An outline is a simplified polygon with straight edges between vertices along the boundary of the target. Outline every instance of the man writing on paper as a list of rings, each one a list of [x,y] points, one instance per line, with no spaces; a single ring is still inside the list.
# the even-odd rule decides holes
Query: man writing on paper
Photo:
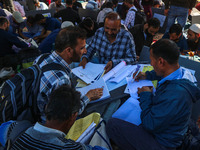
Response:
[[[200,89],[191,82],[194,77],[189,71],[185,69],[180,67],[178,61],[180,53],[178,48],[176,44],[172,41],[167,39],[161,39],[150,47],[150,54],[151,64],[154,68],[154,71],[143,73],[140,72],[136,78],[136,80],[143,79],[158,80],[158,84],[155,93],[152,93],[152,88],[146,87],[138,88],[138,91],[141,110],[141,120],[142,122],[140,126],[135,125],[118,119],[112,119],[106,124],[108,125],[107,132],[109,136],[120,148],[124,149],[157,150],[170,150],[175,149],[181,145],[185,134],[187,131],[192,109],[192,103],[200,99]]]
[[[80,61],[80,57],[81,59],[83,53],[87,53],[85,47],[86,43],[85,41],[86,35],[85,31],[81,29],[78,27],[73,27],[71,26],[63,29],[59,32],[55,41],[55,47],[56,51],[55,51],[44,59],[42,63],[38,67],[42,67],[48,64],[55,63],[59,64],[66,69],[66,72],[65,72],[61,70],[51,70],[44,73],[41,78],[40,85],[39,93],[37,99],[37,103],[39,110],[41,114],[41,118],[44,122],[46,119],[44,114],[44,110],[45,106],[49,100],[49,96],[51,92],[61,85],[66,84],[70,86],[72,86],[70,78],[72,74],[71,75],[71,70],[69,66],[72,62],[75,62]],[[102,96],[103,92],[103,88],[99,88],[97,89],[91,90],[82,98],[81,103],[81,108],[79,111],[79,115],[83,111],[86,106],[90,101],[98,99]],[[41,56],[40,56],[36,59],[36,63],[38,61]]]
[[[83,66],[84,69],[88,61],[90,61],[92,57],[95,53],[98,55],[99,59],[99,63],[102,63],[107,64],[105,68],[106,72],[107,72],[123,60],[128,64],[133,64],[136,60],[135,46],[132,35],[127,31],[123,29],[121,29],[121,20],[118,14],[114,12],[110,12],[105,18],[104,27],[101,28],[97,30],[91,42],[87,48],[87,53],[83,55],[81,63],[78,65]]]

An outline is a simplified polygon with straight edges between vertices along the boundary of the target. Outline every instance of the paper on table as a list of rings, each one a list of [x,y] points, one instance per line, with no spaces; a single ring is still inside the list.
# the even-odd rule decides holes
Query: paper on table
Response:
[[[112,77],[120,70],[125,66],[126,66],[126,62],[124,61],[121,62],[116,66],[108,72],[103,76],[104,80],[106,81]]]
[[[137,65],[127,65],[129,66],[124,66],[123,69],[123,71],[121,71],[115,75],[114,74],[114,78],[113,78],[108,81],[118,83],[123,80],[123,79],[129,75],[133,72],[134,72],[134,71],[137,67]]]
[[[86,129],[76,141],[77,142],[83,143],[83,144],[87,142],[88,140],[89,142],[89,140],[94,133],[96,125],[93,121],[90,126]]]
[[[138,88],[137,90],[138,86],[140,88],[144,86],[153,86],[153,85],[152,81],[148,80],[139,80],[139,82],[133,81],[135,82],[131,82],[132,78],[131,77],[127,77],[126,80],[127,80],[127,84],[129,91],[129,92],[131,96],[131,97],[136,98],[138,98],[138,93],[137,95]]]
[[[103,72],[105,65],[106,64],[95,64],[90,62],[86,64],[85,69],[82,68],[82,66],[72,69],[72,72],[78,77],[88,84],[90,84],[99,74]]]
[[[139,103],[139,101],[135,98],[130,97],[112,116],[113,118],[117,118],[131,123],[136,125],[140,125],[141,123],[140,115],[141,113],[141,109]]]
[[[99,79],[99,80],[92,84],[88,86],[82,88],[76,89],[77,91],[81,92],[82,97],[83,96],[86,95],[88,91],[92,89],[101,88],[103,87],[103,95],[100,99],[93,101],[89,102],[92,103],[105,99],[110,97],[110,94],[106,84],[105,83],[104,79],[102,78]]]

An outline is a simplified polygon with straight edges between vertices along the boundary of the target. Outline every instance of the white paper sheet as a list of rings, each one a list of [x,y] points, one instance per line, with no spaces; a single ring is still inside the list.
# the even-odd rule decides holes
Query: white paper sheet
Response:
[[[92,83],[97,76],[104,71],[105,64],[95,64],[90,62],[86,64],[85,69],[82,68],[82,66],[72,69],[72,72],[78,77],[88,84]]]
[[[121,70],[125,65],[126,67],[126,63],[127,62],[123,61],[120,63],[108,72],[103,76],[104,80],[106,81],[112,77],[116,74],[117,74],[119,70]]]
[[[129,75],[133,72],[134,72],[134,71],[137,67],[137,65],[131,65],[133,66],[129,65],[128,66],[124,66],[120,71],[120,72],[113,76],[115,77],[111,79],[108,81],[118,83],[123,80],[123,79]]]
[[[153,86],[153,85],[152,81],[148,80],[139,80],[139,82],[136,81],[132,82],[130,81],[132,81],[132,77],[127,77],[126,80],[127,80],[127,84],[129,91],[129,92],[131,96],[131,97],[136,98],[138,98],[138,93],[137,95],[138,87],[140,88],[144,86]]]
[[[113,118],[117,118],[131,123],[136,125],[140,125],[141,123],[140,115],[141,113],[141,109],[139,103],[139,101],[135,98],[130,97],[125,103],[121,106],[120,107],[112,116]]]
[[[92,84],[88,86],[82,88],[76,89],[77,91],[81,92],[82,97],[83,96],[86,95],[88,91],[92,89],[101,88],[103,87],[103,95],[100,99],[93,101],[89,102],[92,103],[96,102],[102,100],[103,100],[110,97],[110,94],[106,84],[105,83],[104,79],[102,78],[99,79],[99,80]]]

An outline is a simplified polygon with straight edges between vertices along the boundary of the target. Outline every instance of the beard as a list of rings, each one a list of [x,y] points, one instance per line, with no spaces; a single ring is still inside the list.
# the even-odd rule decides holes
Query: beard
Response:
[[[112,33],[114,34],[108,34],[106,31],[106,36],[109,38],[116,38],[117,34]]]
[[[81,56],[79,56],[76,52],[74,48],[73,51],[73,55],[71,59],[72,62],[80,62]]]

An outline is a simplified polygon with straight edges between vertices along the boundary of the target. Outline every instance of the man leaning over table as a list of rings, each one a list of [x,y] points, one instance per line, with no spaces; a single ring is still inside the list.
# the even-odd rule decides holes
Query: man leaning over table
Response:
[[[134,64],[136,60],[135,46],[132,35],[126,30],[122,29],[121,28],[121,20],[118,14],[114,12],[110,12],[105,18],[104,27],[101,28],[97,30],[91,42],[87,48],[87,53],[83,55],[81,63],[78,65],[83,66],[83,69],[89,60],[90,61],[95,53],[98,55],[99,59],[99,63],[101,63],[106,64],[105,68],[106,72],[107,72],[123,60],[128,64]]]
[[[140,72],[136,78],[136,80],[143,79],[154,80],[158,80],[158,84],[155,93],[152,93],[152,88],[145,86],[147,87],[138,88],[138,91],[141,110],[141,120],[142,122],[140,126],[135,125],[125,121],[113,118],[108,121],[107,126],[107,133],[110,138],[122,149],[127,150],[133,150],[137,149],[144,150],[174,150],[181,145],[185,134],[187,131],[192,109],[192,103],[200,99],[200,89],[194,85],[194,83],[188,80],[194,78],[192,74],[187,70],[179,66],[178,60],[180,53],[176,44],[172,41],[168,39],[161,39],[151,46],[150,50],[150,54],[151,64],[154,68],[154,71],[143,73]]]
[[[86,41],[86,32],[78,27],[73,27],[71,26],[63,29],[59,32],[55,41],[55,49],[57,49],[50,54],[50,55],[45,58],[39,66],[41,68],[48,64],[55,63],[59,64],[64,68],[67,70],[65,72],[61,70],[53,70],[53,69],[44,73],[41,77],[40,84],[39,93],[37,97],[37,103],[39,110],[41,114],[41,119],[45,122],[46,120],[44,112],[46,104],[48,103],[51,92],[58,88],[60,86],[64,84],[71,86],[69,87],[73,87],[71,80],[72,74],[71,70],[69,66],[72,62],[79,62],[81,57],[83,53],[86,53],[86,47],[85,49]],[[79,111],[80,115],[84,109],[90,101],[98,99],[103,95],[103,90],[102,88],[98,88],[96,89],[90,90],[81,100],[81,107]],[[38,62],[38,61],[41,56],[39,56],[35,61],[35,63]]]

